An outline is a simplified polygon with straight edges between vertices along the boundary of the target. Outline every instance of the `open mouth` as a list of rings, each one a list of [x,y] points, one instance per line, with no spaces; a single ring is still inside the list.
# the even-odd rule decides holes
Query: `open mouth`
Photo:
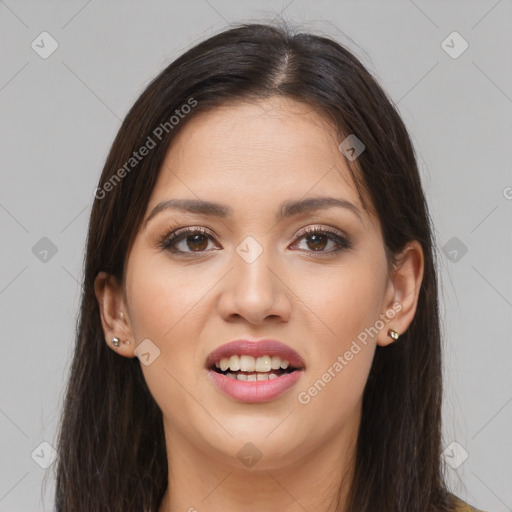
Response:
[[[238,402],[247,403],[262,403],[275,400],[284,395],[297,384],[305,369],[305,363],[301,356],[289,346],[275,340],[262,340],[256,341],[238,340],[219,347],[208,356],[205,367],[213,384],[221,393]]]
[[[224,375],[229,378],[241,381],[263,381],[276,379],[281,376],[292,373],[301,369],[290,365],[289,361],[277,356],[266,355],[259,357],[255,357],[247,355],[233,355],[228,358],[223,358],[219,361],[214,363],[209,369],[215,372]]]
[[[284,395],[295,386],[305,371],[305,363],[302,357],[291,347],[279,341],[270,339],[250,340],[240,339],[225,344],[212,351],[206,359],[205,368],[213,385],[222,393],[235,401],[245,403],[262,403],[274,400]]]

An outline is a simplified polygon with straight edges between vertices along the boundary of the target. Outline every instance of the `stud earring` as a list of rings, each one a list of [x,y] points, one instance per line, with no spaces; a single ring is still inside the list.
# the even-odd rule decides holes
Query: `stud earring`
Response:
[[[388,332],[388,334],[392,339],[397,340],[399,337],[399,333],[396,331],[392,329],[389,329]]]
[[[131,344],[130,343],[130,340],[125,340],[123,343],[127,345]]]
[[[115,337],[113,337],[111,341],[111,342],[115,347],[119,347],[120,343],[120,342],[119,338]]]

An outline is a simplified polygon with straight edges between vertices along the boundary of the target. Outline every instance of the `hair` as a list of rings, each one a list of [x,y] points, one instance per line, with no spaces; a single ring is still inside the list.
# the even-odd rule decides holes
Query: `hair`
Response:
[[[454,509],[453,495],[445,487],[441,457],[441,408],[442,392],[441,343],[435,255],[431,223],[411,140],[394,104],[359,60],[345,47],[329,37],[304,33],[276,24],[241,24],[210,37],[185,52],[151,81],[129,111],[116,136],[105,163],[91,212],[84,263],[84,275],[74,351],[59,430],[55,503],[57,512],[88,510],[99,512],[152,511],[158,509],[169,482],[162,414],[145,383],[138,358],[122,358],[106,345],[93,280],[103,270],[123,280],[126,258],[142,220],[171,140],[192,117],[215,107],[279,96],[307,104],[333,122],[339,142],[352,133],[364,143],[366,149],[349,165],[360,196],[367,195],[379,218],[388,257],[392,259],[409,241],[418,240],[424,252],[424,273],[415,316],[407,331],[387,347],[377,347],[363,397],[361,424],[357,441],[354,471],[348,498],[348,510],[355,512],[416,512],[444,512]],[[126,170],[133,154],[149,141],[160,140],[147,156]],[[172,114],[187,113],[170,127]]]

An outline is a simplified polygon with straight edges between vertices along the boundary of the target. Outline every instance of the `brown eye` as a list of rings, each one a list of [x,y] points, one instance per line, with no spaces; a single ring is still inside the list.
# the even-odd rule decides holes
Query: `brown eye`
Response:
[[[205,249],[208,245],[208,240],[203,234],[197,234],[184,238],[188,247],[193,251],[200,251]]]
[[[315,251],[322,250],[323,250],[328,243],[329,239],[326,235],[320,234],[313,234],[306,237],[307,241],[308,247]]]
[[[343,236],[341,232],[314,227],[312,228],[307,228],[299,232],[296,243],[303,241],[305,241],[305,251],[308,252],[318,253],[318,255],[329,255],[337,253],[343,250],[351,249],[351,244],[345,236]],[[327,249],[330,245],[331,249]]]
[[[202,228],[184,228],[175,231],[166,236],[160,241],[159,246],[162,250],[167,250],[173,253],[181,253],[206,252],[209,241],[214,238],[209,231]]]

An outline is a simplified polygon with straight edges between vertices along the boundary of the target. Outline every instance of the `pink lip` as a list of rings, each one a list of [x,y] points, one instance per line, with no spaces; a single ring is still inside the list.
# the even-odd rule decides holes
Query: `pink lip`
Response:
[[[300,378],[303,372],[302,370],[296,370],[290,373],[284,374],[272,380],[260,381],[242,381],[228,377],[213,370],[209,370],[208,374],[214,383],[221,392],[229,397],[241,402],[254,403],[268,402],[278,397],[291,388]]]
[[[294,350],[288,346],[278,341],[270,339],[263,339],[258,341],[242,340],[236,340],[223,345],[211,352],[206,361],[207,370],[211,368],[223,358],[228,358],[234,355],[249,355],[255,357],[261,357],[266,355],[273,356],[279,356],[281,359],[289,361],[291,367],[296,368],[304,368],[305,364],[300,355]]]
[[[292,387],[300,378],[305,367],[304,360],[296,351],[280,342],[269,339],[264,339],[259,341],[241,340],[236,340],[217,348],[207,357],[206,364],[208,374],[218,389],[227,396],[241,402],[252,403],[258,403],[270,401],[280,396]],[[242,381],[228,377],[211,369],[223,358],[228,358],[233,355],[249,355],[254,357],[269,356],[278,356],[282,359],[289,361],[289,367],[296,369],[289,373],[283,374],[272,380],[258,381]]]

